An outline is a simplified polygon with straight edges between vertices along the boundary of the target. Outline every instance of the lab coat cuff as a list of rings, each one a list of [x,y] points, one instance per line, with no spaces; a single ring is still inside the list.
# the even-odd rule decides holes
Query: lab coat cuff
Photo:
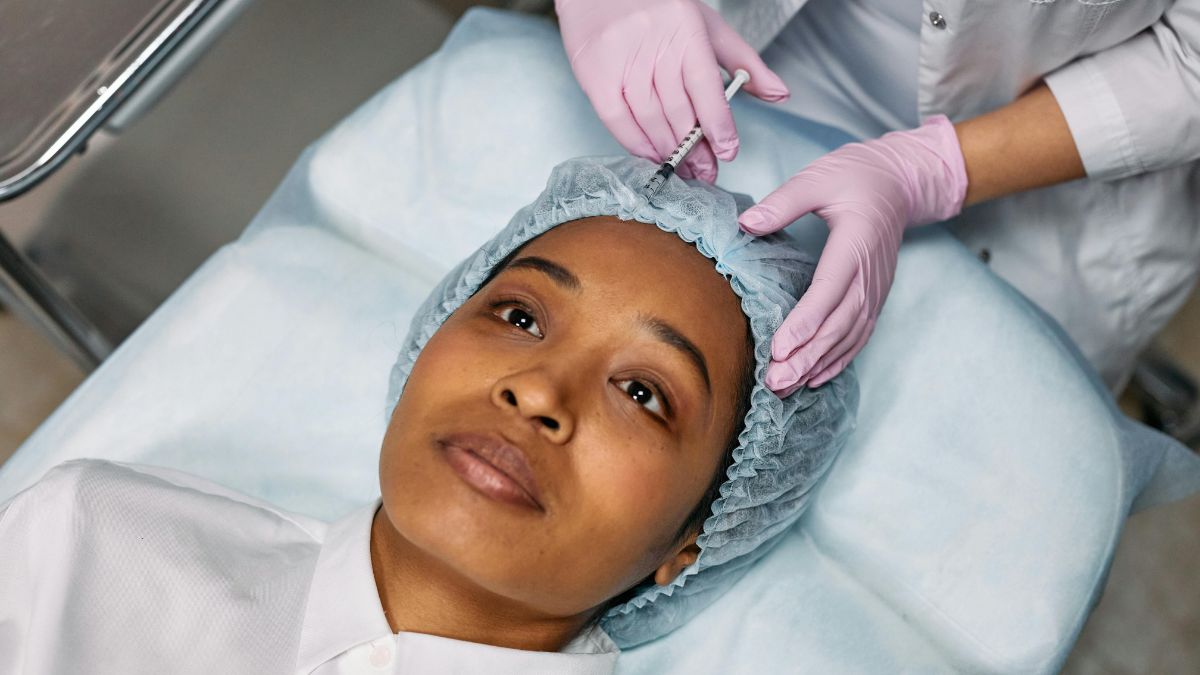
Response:
[[[1043,78],[1054,95],[1066,120],[1088,177],[1100,180],[1114,180],[1141,173],[1145,170],[1135,151],[1130,127],[1121,108],[1118,98],[1101,69],[1092,57],[1077,60],[1051,73]]]

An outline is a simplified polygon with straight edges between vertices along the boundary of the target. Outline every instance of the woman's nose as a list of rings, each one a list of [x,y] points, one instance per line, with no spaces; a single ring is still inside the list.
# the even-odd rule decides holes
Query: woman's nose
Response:
[[[561,385],[544,372],[526,371],[501,378],[493,387],[491,397],[493,403],[500,409],[516,413],[532,424],[537,432],[555,443],[566,443],[574,432],[575,419],[565,404]]]

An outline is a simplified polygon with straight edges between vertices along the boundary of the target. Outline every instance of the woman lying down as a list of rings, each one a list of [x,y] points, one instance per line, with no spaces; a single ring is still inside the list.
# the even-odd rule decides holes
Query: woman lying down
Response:
[[[450,273],[417,313],[392,375],[392,411],[380,456],[381,499],[331,525],[303,517],[177,471],[91,460],[64,463],[0,509],[0,673],[609,673],[621,649],[666,635],[718,597],[794,523],[849,432],[857,395],[852,373],[780,401],[761,383],[771,335],[812,274],[810,261],[779,238],[756,239],[739,232],[733,195],[673,178],[650,205],[636,193],[655,167],[635,158],[569,160],[554,170],[542,195],[481,250]]]

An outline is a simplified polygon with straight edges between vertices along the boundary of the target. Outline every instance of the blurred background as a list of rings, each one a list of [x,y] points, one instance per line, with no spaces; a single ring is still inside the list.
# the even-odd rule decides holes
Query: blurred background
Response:
[[[471,4],[505,5],[541,12],[551,3],[538,1],[473,3],[457,0],[256,0],[158,103],[117,137],[100,131],[85,150],[33,191],[0,205],[0,227],[115,344],[125,337],[218,247],[238,237],[304,147],[379,89],[435,50],[460,14]],[[1068,673],[1200,673],[1200,498],[1134,516],[1127,525],[1102,601],[1090,619],[1066,668]],[[0,306],[0,464],[86,376],[83,371],[27,324]],[[1158,349],[1195,378],[1200,378],[1200,294],[1195,294],[1159,339]],[[1138,402],[1127,394],[1121,404],[1134,417],[1143,414]]]

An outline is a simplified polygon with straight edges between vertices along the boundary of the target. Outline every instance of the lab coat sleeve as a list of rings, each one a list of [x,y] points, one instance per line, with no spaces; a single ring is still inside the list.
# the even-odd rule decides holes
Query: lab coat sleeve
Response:
[[[1177,0],[1155,24],[1121,44],[1072,62],[1046,76],[1045,81],[1054,94],[1064,114],[1089,177],[1104,180],[1113,180],[1179,165],[1200,159],[1200,0]]]

